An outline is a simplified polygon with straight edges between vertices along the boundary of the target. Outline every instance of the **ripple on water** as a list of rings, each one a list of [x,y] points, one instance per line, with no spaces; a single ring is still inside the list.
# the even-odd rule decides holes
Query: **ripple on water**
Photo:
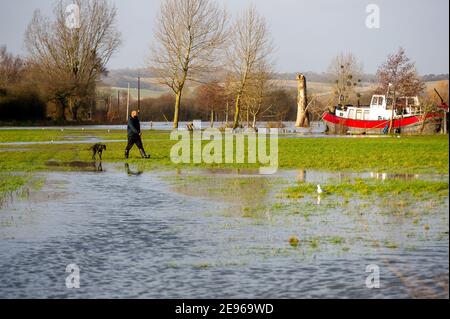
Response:
[[[11,216],[17,219],[14,226],[0,226],[0,298],[48,297],[53,298],[117,298],[317,298],[367,298],[448,297],[448,232],[438,241],[435,235],[443,230],[448,220],[442,208],[448,208],[448,201],[430,214],[431,231],[407,240],[403,236],[397,249],[384,248],[384,239],[406,231],[411,225],[373,213],[372,222],[381,223],[367,229],[364,218],[356,216],[349,211],[327,208],[308,216],[266,211],[255,218],[241,208],[256,200],[268,200],[278,185],[263,179],[258,181],[258,189],[268,189],[262,194],[255,192],[252,176],[231,177],[244,179],[244,183],[231,183],[228,194],[209,193],[197,183],[187,179],[188,184],[173,183],[155,172],[132,177],[109,168],[104,174],[59,172],[49,173],[42,194],[64,193],[64,196],[46,196],[15,202],[13,207],[0,209],[0,216]],[[81,270],[81,289],[74,291],[65,288],[66,266],[72,263],[79,265]],[[365,288],[366,266],[373,263],[380,266],[382,287],[376,291]],[[214,174],[214,182],[224,193],[230,184],[225,179],[230,176]],[[293,234],[300,236],[300,247],[291,248],[286,240]],[[339,235],[344,238],[344,242],[330,239]],[[239,212],[228,214],[230,205]],[[311,174],[313,180],[325,177]],[[317,247],[312,249],[314,239]],[[381,232],[375,227],[384,227]]]

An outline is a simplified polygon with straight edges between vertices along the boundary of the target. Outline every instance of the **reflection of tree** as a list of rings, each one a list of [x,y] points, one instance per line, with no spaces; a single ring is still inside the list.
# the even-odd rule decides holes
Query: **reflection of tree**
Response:
[[[298,182],[305,182],[306,180],[306,171],[304,170],[299,170],[298,175]]]

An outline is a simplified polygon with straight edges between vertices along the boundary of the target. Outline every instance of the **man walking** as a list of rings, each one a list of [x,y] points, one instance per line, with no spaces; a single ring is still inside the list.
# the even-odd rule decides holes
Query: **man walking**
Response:
[[[141,135],[142,135],[140,127],[140,122],[138,116],[138,112],[136,111],[132,111],[131,115],[128,121],[127,131],[128,133],[128,142],[127,146],[125,150],[125,158],[128,159],[129,157],[129,152],[134,145],[135,145],[135,143],[139,150],[142,157],[146,159],[150,158],[150,156],[146,154],[142,144]]]

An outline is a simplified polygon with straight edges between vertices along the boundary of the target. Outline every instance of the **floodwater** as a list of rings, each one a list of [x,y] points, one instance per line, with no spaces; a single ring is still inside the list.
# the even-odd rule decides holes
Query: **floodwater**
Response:
[[[0,210],[0,298],[400,298],[448,298],[449,262],[448,211],[449,197],[399,205],[383,198],[369,204],[356,196],[345,203],[333,196],[328,196],[317,202],[315,197],[288,201],[279,195],[283,189],[299,181],[318,183],[339,179],[343,175],[312,171],[281,171],[273,176],[259,176],[251,170],[199,170],[147,172],[138,167],[104,164],[84,167],[77,172],[52,172],[41,175],[47,180],[40,191],[30,191],[24,196],[12,196]],[[446,180],[449,175],[388,175],[369,173],[349,177]],[[75,263],[80,269],[80,289],[66,289],[66,267]],[[378,265],[380,273],[380,289],[370,289],[366,287],[367,265]],[[296,247],[290,246],[289,239],[295,235],[301,243]]]
[[[3,130],[34,130],[38,129],[45,130],[77,129],[106,130],[126,130],[127,124],[121,125],[84,125],[62,126],[37,126],[23,127],[19,126],[9,127],[8,126],[0,127],[0,131]],[[325,122],[312,122],[310,128],[295,128],[295,122],[282,122],[285,126],[282,131],[289,133],[319,134],[325,133],[326,127]],[[172,123],[168,122],[142,122],[140,127],[144,130],[149,130],[151,129],[156,130],[169,131],[173,129]],[[190,122],[179,122],[179,129],[185,129]],[[201,127],[203,129],[211,127],[209,122],[202,122]],[[220,122],[214,122],[214,127],[219,128],[224,126],[224,123]],[[257,122],[257,127],[267,127],[267,122]]]

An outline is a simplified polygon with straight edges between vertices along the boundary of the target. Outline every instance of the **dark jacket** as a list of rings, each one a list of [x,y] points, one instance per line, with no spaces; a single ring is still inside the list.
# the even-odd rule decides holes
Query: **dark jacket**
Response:
[[[140,122],[138,118],[139,117],[132,118],[130,115],[128,122],[127,130],[128,134],[128,137],[132,137],[139,136],[141,132],[140,126]]]

